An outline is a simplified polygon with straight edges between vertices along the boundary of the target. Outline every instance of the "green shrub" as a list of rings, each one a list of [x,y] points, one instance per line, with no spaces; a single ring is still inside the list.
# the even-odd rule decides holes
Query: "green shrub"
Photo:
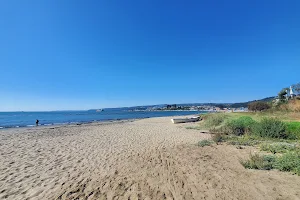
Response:
[[[260,155],[256,153],[255,155],[250,154],[250,158],[248,160],[244,161],[240,161],[242,165],[246,168],[251,169],[268,170],[273,169],[277,169],[281,171],[292,172],[300,176],[300,151],[290,151],[286,153],[279,157],[277,157],[273,155]]]
[[[288,134],[286,124],[283,122],[277,119],[273,118],[263,118],[261,122],[255,124],[252,128],[252,132],[261,137],[276,138],[280,138],[284,139],[288,138]]]
[[[276,143],[265,143],[261,144],[260,149],[263,151],[267,151],[273,153],[273,154],[278,153],[285,153],[289,151],[293,151],[297,149],[296,145],[294,144],[292,144],[284,142],[278,142]]]
[[[293,151],[286,153],[276,159],[276,161],[274,165],[275,168],[280,170],[281,171],[291,171],[299,175],[300,175],[300,151]]]
[[[300,176],[300,166],[298,166],[294,168],[293,171],[294,173]]]
[[[240,135],[244,135],[246,133],[250,132],[251,129],[256,122],[251,117],[247,116],[243,116],[237,119],[233,120],[227,122],[226,126],[226,130],[229,134]]]
[[[257,154],[250,154],[250,156],[249,160],[243,161],[241,161],[241,164],[246,168],[251,169],[268,170],[272,169],[276,159],[276,157],[272,155],[260,155],[256,153]]]
[[[292,139],[300,139],[300,122],[288,122],[286,123],[288,134],[289,132],[289,138]]]
[[[198,146],[202,147],[207,146],[212,146],[210,145],[214,143],[214,142],[210,140],[202,140],[198,142]]]

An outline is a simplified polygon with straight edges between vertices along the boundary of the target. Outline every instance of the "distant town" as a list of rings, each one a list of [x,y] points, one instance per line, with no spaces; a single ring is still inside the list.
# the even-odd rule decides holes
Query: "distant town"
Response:
[[[241,107],[239,108],[233,108],[227,107],[222,104],[216,105],[184,105],[170,104],[172,105],[165,104],[167,105],[151,106],[139,107],[128,110],[129,111],[214,111],[218,112],[222,111],[226,112],[241,111],[243,112],[248,111],[248,108]]]
[[[259,101],[262,102],[270,102],[275,101],[277,97],[273,96],[274,97],[269,97],[262,99],[245,102],[235,103],[197,103],[175,104],[166,104],[154,105],[138,106],[128,107],[114,108],[94,109],[88,110],[91,111],[101,112],[106,111],[126,111],[130,112],[137,111],[187,111],[199,111],[220,112],[247,112],[248,110],[248,106],[250,103]]]

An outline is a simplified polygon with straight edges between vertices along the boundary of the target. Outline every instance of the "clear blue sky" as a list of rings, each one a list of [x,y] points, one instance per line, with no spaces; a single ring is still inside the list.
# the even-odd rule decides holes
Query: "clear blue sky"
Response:
[[[25,110],[47,110],[80,109],[168,103],[209,102],[241,102],[276,95],[281,88],[300,81],[300,0],[274,0],[196,1],[128,0],[79,1],[75,0],[51,0],[21,1],[10,0],[0,2],[0,111]]]

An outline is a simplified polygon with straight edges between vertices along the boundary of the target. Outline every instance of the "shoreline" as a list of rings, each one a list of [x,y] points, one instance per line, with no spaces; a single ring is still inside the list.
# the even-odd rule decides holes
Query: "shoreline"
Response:
[[[74,125],[74,126],[78,125],[89,124],[99,123],[114,122],[124,121],[133,120],[145,119],[150,118],[154,118],[159,117],[157,116],[150,117],[152,116],[148,117],[143,117],[133,118],[115,119],[103,119],[99,120],[83,121],[66,122],[64,123],[40,124],[37,126],[33,124],[25,125],[18,125],[6,126],[6,127],[2,125],[1,127],[0,125],[0,131],[6,130],[9,129],[17,129],[22,128],[20,129],[44,127],[63,126],[70,126]],[[171,117],[184,116],[197,115],[201,114],[201,111],[199,111],[199,113],[184,115],[180,115],[164,116],[158,116],[160,117]],[[144,111],[147,112],[158,112],[156,111]],[[143,112],[141,111],[131,111],[134,112]],[[176,112],[175,110],[173,111],[167,111],[170,112]],[[192,111],[190,112],[194,112],[196,111]],[[203,113],[205,112],[206,114],[205,110]],[[185,111],[188,112],[190,111]]]
[[[0,129],[0,133],[5,131],[12,130],[38,130],[50,128],[49,129],[64,127],[69,127],[96,126],[124,123],[131,122],[148,119],[153,119],[157,118],[158,119],[163,118],[167,118],[184,117],[191,117],[196,115],[194,114],[190,114],[192,115],[181,115],[167,116],[155,117],[135,118],[125,119],[109,120],[97,121],[83,122],[65,123],[57,124],[45,125],[33,126],[35,125],[30,126],[12,127],[6,128],[2,128]]]
[[[35,130],[51,128],[70,127],[89,126],[101,125],[112,124],[123,123],[130,122],[143,119],[148,119],[146,118],[134,118],[136,119],[131,119],[113,120],[100,121],[82,122],[63,123],[62,123],[46,125],[42,125],[36,126],[35,125],[29,126],[11,127],[1,128],[0,131],[13,130]]]

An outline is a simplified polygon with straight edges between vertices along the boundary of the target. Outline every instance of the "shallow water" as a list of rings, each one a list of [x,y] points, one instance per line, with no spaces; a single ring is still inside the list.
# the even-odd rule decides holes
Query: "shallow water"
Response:
[[[0,112],[0,129],[6,128],[19,127],[34,126],[37,119],[39,120],[39,124],[44,126],[58,124],[82,123],[86,123],[96,121],[108,121],[112,120],[133,119],[168,116],[197,114],[202,112],[196,111],[133,111],[106,111],[101,112],[91,111],[64,111],[42,112]]]

